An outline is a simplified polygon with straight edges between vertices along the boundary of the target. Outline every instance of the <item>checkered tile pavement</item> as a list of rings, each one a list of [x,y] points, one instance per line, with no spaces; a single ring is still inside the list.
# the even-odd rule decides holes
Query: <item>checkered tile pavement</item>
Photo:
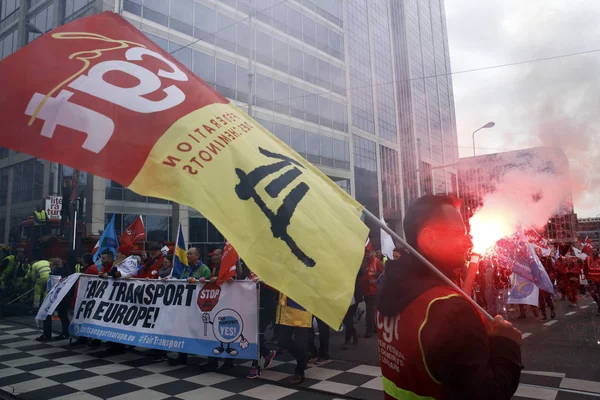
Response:
[[[55,399],[74,400],[123,399],[132,400],[193,399],[252,399],[285,400],[304,399],[318,400],[346,398],[382,399],[380,368],[335,361],[320,367],[313,366],[306,371],[306,380],[302,385],[293,388],[285,385],[284,381],[293,374],[295,365],[290,356],[280,356],[273,363],[272,367],[263,372],[260,379],[252,380],[244,378],[249,371],[251,362],[239,363],[228,375],[212,372],[201,372],[196,365],[180,366],[171,366],[164,362],[156,362],[141,349],[114,356],[104,347],[91,347],[84,345],[69,345],[69,340],[40,343],[34,340],[42,332],[3,319],[0,323],[0,390],[16,395],[20,399],[44,400]],[[190,357],[190,363],[201,360]]]
[[[379,367],[339,361],[333,361],[321,366],[312,366],[306,370],[306,381],[297,387],[287,387],[284,381],[293,374],[295,363],[289,355],[278,356],[269,369],[263,371],[260,379],[250,380],[245,378],[252,362],[239,363],[226,374],[211,372],[203,372],[195,365],[200,359],[191,358],[189,366],[171,366],[164,362],[155,362],[145,349],[138,349],[119,355],[111,355],[104,346],[69,345],[68,340],[40,343],[34,340],[42,332],[10,321],[0,320],[0,390],[16,395],[19,399],[44,400],[56,399],[67,400],[91,400],[108,399],[121,400],[206,399],[217,400],[222,399],[309,400],[362,399],[383,399]],[[565,374],[550,372],[524,371],[514,400],[540,399],[565,400],[573,398],[573,390],[600,395],[600,383],[567,378]]]

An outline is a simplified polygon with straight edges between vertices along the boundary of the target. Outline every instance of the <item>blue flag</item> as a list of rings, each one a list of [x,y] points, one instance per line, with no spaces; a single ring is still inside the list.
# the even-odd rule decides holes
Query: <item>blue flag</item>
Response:
[[[101,267],[101,255],[104,251],[108,249],[113,253],[113,257],[116,257],[116,250],[119,245],[119,243],[114,226],[114,213],[109,223],[106,227],[99,240],[95,247],[93,256],[95,264]]]
[[[512,266],[512,272],[533,283],[540,289],[553,294],[554,288],[552,283],[540,260],[524,235],[518,234],[511,238],[502,239],[496,243],[496,253],[504,265]]]
[[[174,278],[179,279],[184,271],[188,266],[186,247],[185,240],[183,236],[182,227],[180,222],[173,259],[173,266],[171,276]]]

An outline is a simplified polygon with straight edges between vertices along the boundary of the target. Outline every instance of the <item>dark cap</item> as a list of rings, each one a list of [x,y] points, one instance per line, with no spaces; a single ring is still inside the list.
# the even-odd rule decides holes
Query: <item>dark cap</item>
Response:
[[[161,250],[161,248],[160,244],[156,242],[152,242],[148,247],[148,250],[152,251],[153,250]]]

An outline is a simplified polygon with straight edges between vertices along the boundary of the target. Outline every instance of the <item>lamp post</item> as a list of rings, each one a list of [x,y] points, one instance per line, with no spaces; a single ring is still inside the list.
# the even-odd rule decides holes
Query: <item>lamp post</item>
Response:
[[[473,154],[474,157],[476,155],[475,146],[475,133],[476,133],[482,129],[489,128],[491,128],[495,126],[495,123],[490,121],[483,126],[479,128],[472,133]]]

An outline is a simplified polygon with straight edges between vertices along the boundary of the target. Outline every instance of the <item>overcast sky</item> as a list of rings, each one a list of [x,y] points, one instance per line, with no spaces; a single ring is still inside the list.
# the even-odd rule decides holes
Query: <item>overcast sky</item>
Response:
[[[479,131],[476,136],[477,154],[493,153],[542,145],[556,145],[562,147],[569,158],[575,201],[575,211],[580,216],[595,216],[600,213],[600,91],[600,52],[552,60],[454,75],[453,80],[460,156],[472,156],[471,132],[489,121],[496,122],[495,128]],[[600,49],[600,0],[445,0],[449,40],[453,72],[579,52]]]

